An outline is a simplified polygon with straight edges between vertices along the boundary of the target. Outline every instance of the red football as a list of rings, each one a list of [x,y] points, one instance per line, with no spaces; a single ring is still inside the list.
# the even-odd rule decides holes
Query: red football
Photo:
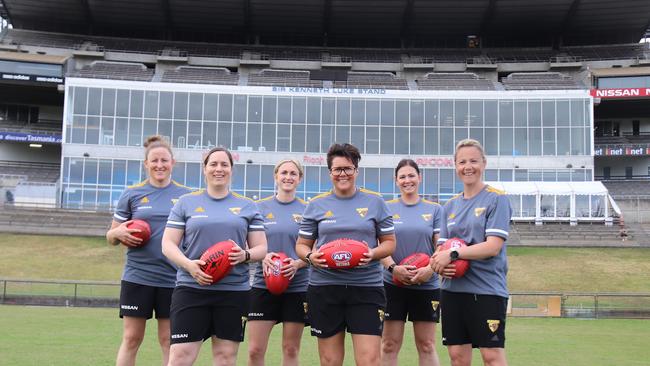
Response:
[[[142,239],[142,242],[137,246],[143,246],[147,243],[151,236],[151,230],[150,226],[145,220],[136,219],[127,225],[127,229],[135,229],[142,230],[139,232],[133,232],[131,235],[136,237]]]
[[[336,239],[325,244],[318,248],[319,252],[323,253],[322,258],[326,260],[327,266],[331,269],[344,269],[356,267],[364,256],[363,254],[369,251],[367,244],[352,239],[344,238]]]
[[[271,258],[274,264],[269,274],[265,274],[264,277],[265,283],[269,292],[275,295],[279,295],[283,293],[288,287],[290,283],[290,278],[285,276],[281,273],[281,269],[285,263],[284,261],[287,257],[285,253],[279,252],[274,254]]]
[[[214,244],[203,253],[200,259],[206,263],[205,265],[201,267],[201,270],[212,277],[212,283],[216,283],[228,274],[232,267],[228,258],[228,255],[232,250],[236,244],[232,241],[228,240],[229,241],[224,241]]]
[[[470,264],[468,260],[461,259],[457,259],[452,263],[455,264],[456,270],[455,274],[452,278],[458,278],[463,276],[469,268]],[[440,250],[446,250],[454,248],[458,248],[467,246],[465,242],[461,239],[457,238],[451,238],[446,241],[443,245],[442,244]]]
[[[424,253],[413,253],[405,258],[401,261],[400,261],[399,265],[411,265],[417,268],[421,268],[429,265],[430,261],[430,256]],[[393,277],[393,282],[398,286],[402,285],[401,281],[397,280],[394,274]]]

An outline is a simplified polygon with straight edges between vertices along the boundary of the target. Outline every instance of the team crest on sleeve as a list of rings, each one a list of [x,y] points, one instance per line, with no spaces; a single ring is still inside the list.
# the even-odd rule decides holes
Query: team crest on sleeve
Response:
[[[334,216],[333,212],[330,210],[329,210],[324,214],[324,217],[329,218],[330,218]]]
[[[401,217],[400,215],[396,213],[397,214],[393,214],[393,218],[394,220],[398,220],[402,218]]]
[[[295,223],[300,223],[302,220],[302,215],[298,214],[292,214],[292,218]]]
[[[241,207],[232,207],[228,209],[235,215],[239,215],[241,211]]]
[[[431,214],[423,214],[421,215],[423,219],[423,220],[427,222],[430,221],[431,221],[433,215]]]
[[[274,216],[272,212],[270,212],[265,216],[267,220],[268,218],[269,220],[274,219]]]
[[[149,203],[149,200],[147,196],[146,196],[142,198],[140,202],[140,203],[145,204],[145,203]]]
[[[487,323],[489,330],[494,333],[498,330],[500,324],[500,320],[489,320],[488,318]]]
[[[195,212],[201,213],[205,212],[205,209],[202,207],[201,206],[197,207],[194,211]]]
[[[173,198],[175,199],[171,199],[172,204],[174,204],[174,205],[178,202],[178,198]]]
[[[360,217],[365,218],[368,212],[368,208],[356,208],[356,210]]]
[[[433,310],[436,311],[438,310],[439,305],[439,301],[434,301],[436,300],[432,301],[431,300],[431,305]]]
[[[456,217],[455,213],[452,213],[448,215],[448,219],[454,219]]]
[[[478,217],[485,212],[486,208],[485,207],[481,207],[479,208],[475,208],[474,210],[474,214],[477,218]]]

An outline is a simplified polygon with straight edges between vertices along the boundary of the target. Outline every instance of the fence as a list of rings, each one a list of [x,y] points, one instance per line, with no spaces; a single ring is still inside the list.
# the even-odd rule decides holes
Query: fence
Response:
[[[610,318],[645,319],[650,318],[650,293],[573,293],[539,292],[516,292],[511,294],[508,304],[508,315],[515,317],[549,317],[588,318],[593,319]],[[94,281],[34,280],[25,280],[5,278],[0,278],[1,293],[0,298],[0,304],[33,305],[84,307],[117,307],[119,298],[120,282]]]

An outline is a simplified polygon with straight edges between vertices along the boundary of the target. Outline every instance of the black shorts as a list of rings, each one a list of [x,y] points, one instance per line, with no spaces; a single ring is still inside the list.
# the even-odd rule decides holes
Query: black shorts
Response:
[[[408,315],[408,320],[412,322],[420,321],[433,322],[439,322],[439,307],[440,295],[438,289],[414,289],[408,286],[404,287],[396,286],[389,284],[385,284],[385,289],[387,302],[385,314],[385,320],[391,320],[406,321]]]
[[[308,314],[311,325],[311,335],[321,338],[327,338],[347,329],[349,333],[381,336],[383,329],[384,314],[386,301],[383,287],[369,287],[338,285],[314,286],[310,285],[307,292]]]
[[[277,322],[295,322],[308,324],[307,317],[307,311],[306,292],[285,293],[278,295],[271,294],[268,290],[260,288],[252,288],[250,291],[250,306],[248,316],[248,321],[263,320],[269,320]]]
[[[170,317],[170,308],[173,288],[158,287],[146,285],[125,281],[121,281],[120,298],[120,308],[119,315],[121,319],[123,316],[150,319],[154,310],[156,319],[166,319]]]
[[[174,288],[171,307],[171,344],[203,341],[214,335],[220,339],[242,342],[244,338],[245,327],[247,319],[249,296],[248,291],[224,291],[196,289],[189,287],[182,286]]]
[[[444,345],[453,345],[472,344],[472,348],[504,348],[505,344],[506,311],[507,305],[507,298],[493,295],[478,295],[466,293],[457,293],[442,290],[441,294],[442,314],[442,339]]]

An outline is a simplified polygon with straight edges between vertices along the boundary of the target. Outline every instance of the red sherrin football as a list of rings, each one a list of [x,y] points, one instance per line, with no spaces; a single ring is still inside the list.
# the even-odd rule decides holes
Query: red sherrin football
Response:
[[[462,259],[458,259],[452,263],[456,266],[456,272],[453,278],[458,278],[463,276],[470,267],[470,261]],[[447,250],[453,248],[458,248],[467,246],[465,242],[461,239],[457,238],[451,238],[446,241],[440,248],[442,250]]]
[[[400,261],[399,265],[411,265],[417,268],[421,268],[429,265],[430,261],[430,256],[424,253],[414,253],[408,256],[401,261]],[[403,285],[401,281],[397,280],[394,274],[393,277],[393,283],[399,286]]]
[[[318,251],[323,253],[322,258],[326,260],[327,266],[331,269],[346,269],[356,267],[364,256],[363,254],[369,251],[368,245],[362,242],[347,238],[342,238],[340,239],[336,239],[321,246]]]
[[[229,241],[224,241],[214,244],[201,255],[200,260],[204,261],[206,264],[200,268],[201,270],[212,277],[212,283],[216,283],[227,275],[230,271],[232,267],[228,258],[228,255],[232,250],[236,244],[232,241],[228,240]]]
[[[288,287],[290,283],[290,278],[285,276],[281,273],[281,269],[285,263],[284,261],[287,257],[285,253],[279,252],[274,254],[271,258],[274,265],[269,274],[264,274],[265,283],[269,292],[275,295],[279,295],[283,293]]]
[[[136,237],[142,239],[142,240],[138,247],[143,246],[148,242],[151,236],[151,230],[150,226],[145,220],[136,219],[127,225],[127,229],[137,229],[142,231],[130,234]]]

